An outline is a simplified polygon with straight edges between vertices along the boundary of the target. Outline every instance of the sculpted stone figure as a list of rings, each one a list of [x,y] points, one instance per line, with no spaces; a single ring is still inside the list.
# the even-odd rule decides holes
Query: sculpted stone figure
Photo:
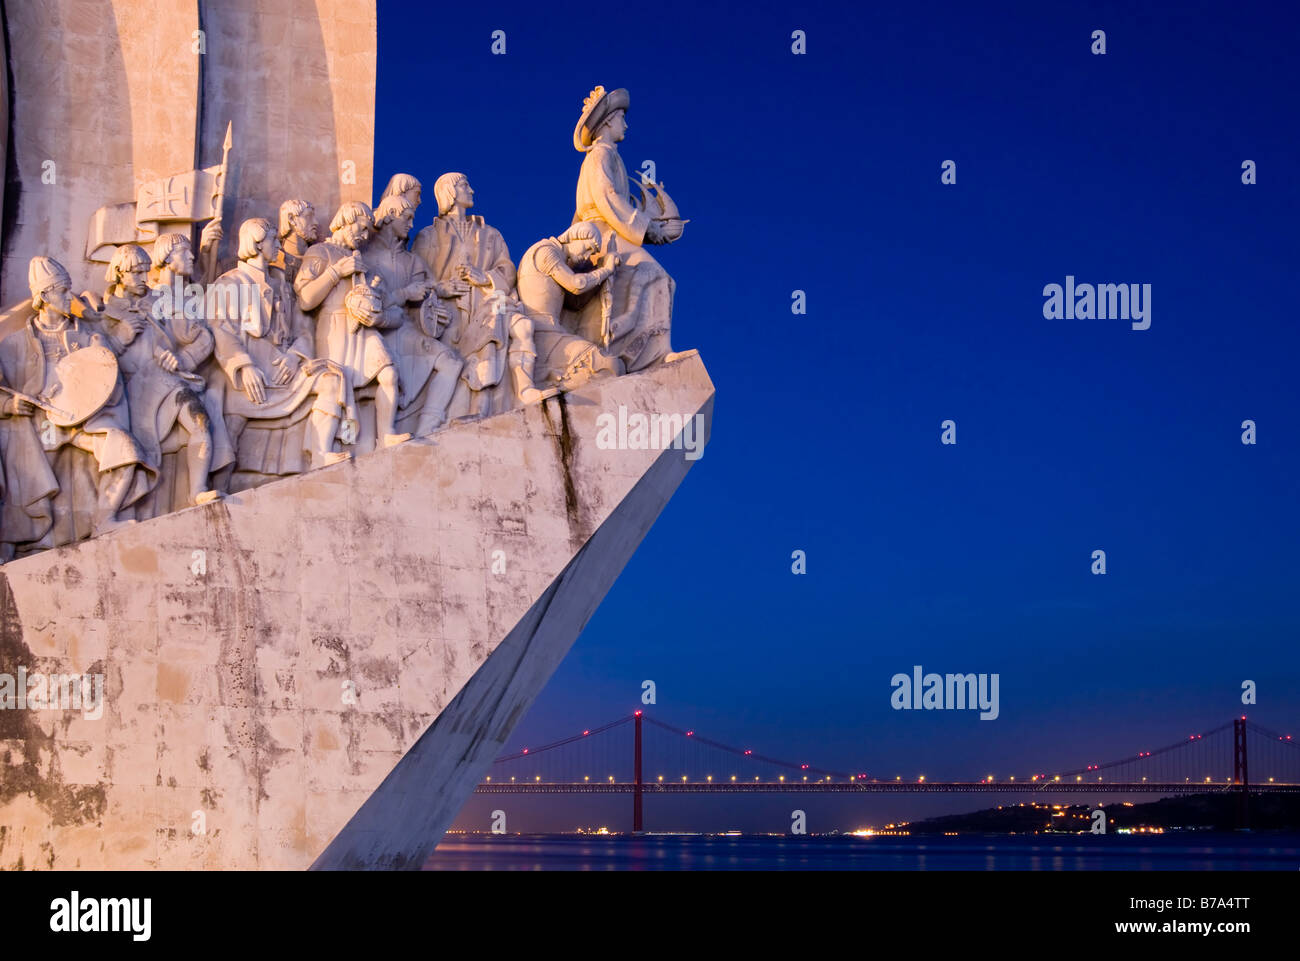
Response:
[[[57,484],[48,513],[52,522],[36,543],[19,545],[22,550],[52,547],[110,530],[134,518],[118,516],[152,489],[158,470],[130,434],[129,410],[116,359],[99,334],[93,333],[72,315],[73,296],[68,272],[53,258],[39,256],[30,260],[28,277],[34,315],[23,328],[0,341],[0,365],[5,383],[25,396],[12,396],[4,403],[4,416],[22,418],[43,449],[46,463],[5,463],[6,474],[14,470],[26,474],[26,493],[48,485],[45,472],[52,470]],[[12,462],[16,445],[8,444],[4,453]],[[8,532],[4,539],[15,544]]]
[[[6,392],[0,402],[0,503],[0,564],[12,560],[20,546],[33,549],[53,545],[40,543],[52,526],[52,500],[58,491],[58,484],[41,447],[37,435],[25,418],[14,416],[15,398]]]
[[[420,181],[412,175],[403,173],[397,173],[392,176],[381,196],[380,202],[394,196],[401,196],[414,208],[418,208],[421,202],[422,185]]]
[[[150,290],[150,315],[183,343],[196,345],[192,354],[205,354],[190,371],[206,384],[211,378],[213,368],[211,331],[206,320],[207,299],[202,286],[189,283],[196,271],[196,259],[187,235],[177,233],[164,233],[156,239],[151,250],[151,271],[155,278]],[[191,389],[200,396],[207,414],[212,447],[210,476],[224,479],[235,462],[234,445],[225,427],[220,394],[211,394],[191,376],[189,381]],[[172,492],[159,491],[171,499],[172,507],[163,506],[160,510],[177,509],[186,504],[183,485]],[[175,480],[181,474],[180,463],[174,463],[164,476]],[[175,438],[164,446],[165,461],[175,448]],[[214,488],[222,488],[219,481]]]
[[[354,300],[350,314],[347,298],[354,286],[368,287],[367,266],[360,251],[374,224],[369,206],[358,201],[343,204],[330,224],[331,238],[310,248],[305,255],[294,286],[300,309],[316,315],[315,344],[317,355],[333,361],[346,372],[349,388],[359,388],[373,382],[377,384],[375,403],[377,444],[387,447],[409,440],[410,433],[398,433],[395,425],[398,401],[398,373],[381,334],[374,327],[384,322],[383,309],[369,310],[369,299]]]
[[[575,332],[621,358],[628,372],[640,370],[669,357],[671,312],[675,283],[643,245],[669,243],[680,230],[682,221],[674,219],[675,229],[669,230],[667,221],[653,218],[631,201],[627,173],[617,147],[627,132],[628,90],[621,88],[608,92],[598,85],[587,97],[573,136],[574,149],[585,154],[578,178],[574,223],[589,222],[600,230],[603,251],[614,251],[616,237],[620,263],[613,276],[612,302],[603,309],[595,302],[583,311],[581,325]],[[608,339],[601,340],[602,329]]]
[[[153,312],[147,285],[148,255],[136,244],[125,244],[115,250],[106,274],[110,285],[105,297],[104,320],[124,378],[133,435],[145,451],[148,461],[160,465],[159,491],[139,503],[137,519],[144,519],[182,507],[209,502],[219,495],[208,485],[213,449],[211,419],[203,404],[204,378],[197,371],[212,352],[212,336],[202,318],[186,315],[185,310]],[[186,483],[176,484],[175,468],[165,463],[162,455],[185,449]],[[176,256],[182,249],[178,243],[169,253]]]
[[[447,313],[431,295],[434,285],[424,261],[405,247],[413,224],[416,206],[403,191],[386,195],[375,212],[376,233],[365,250],[366,266],[382,279],[383,301],[383,337],[398,367],[400,389],[398,427],[423,437],[442,426],[464,364],[455,350],[438,340]],[[429,307],[420,309],[427,299]]]
[[[281,205],[279,213],[279,237],[281,244],[281,252],[274,265],[279,268],[290,285],[294,283],[302,259],[308,249],[318,241],[319,229],[313,205],[302,199],[289,199]]]
[[[102,297],[95,298],[88,292],[82,293],[82,299],[92,305],[98,312],[102,330],[110,336],[112,346],[118,351],[145,327],[153,303],[148,282],[151,263],[149,255],[138,244],[128,243],[116,247],[111,255],[106,273],[106,288]]]
[[[533,354],[520,366],[519,381],[528,385],[554,385],[564,390],[574,389],[594,376],[624,373],[622,361],[603,353],[596,345],[569,332],[560,322],[568,295],[579,307],[593,299],[610,278],[618,264],[617,254],[606,253],[597,267],[594,262],[600,251],[601,233],[592,223],[577,223],[560,236],[541,240],[528,249],[520,260],[517,276],[517,297],[531,318]]]
[[[0,369],[0,506],[0,564],[12,560],[19,549],[32,550],[55,545],[47,536],[53,525],[53,500],[60,488],[40,442],[38,431],[33,428],[30,402],[11,389]]]
[[[346,460],[351,455],[332,450],[348,395],[344,371],[337,364],[315,358],[313,323],[299,309],[286,279],[271,265],[279,251],[279,242],[270,221],[258,218],[244,221],[238,235],[239,265],[217,279],[215,298],[221,316],[214,321],[215,353],[219,368],[208,389],[222,394],[228,432],[239,445],[239,469],[267,476],[285,475]],[[311,459],[309,465],[303,463],[304,454]]]
[[[389,446],[436,431],[453,418],[488,416],[580,386],[591,378],[633,372],[678,357],[669,347],[674,281],[645,248],[678,240],[685,223],[661,184],[640,183],[641,201],[634,201],[618,146],[627,132],[628,90],[595,87],[586,99],[572,139],[582,157],[572,226],[527,248],[516,269],[502,234],[473,213],[475,193],[464,173],[445,173],[432,185],[439,213],[407,249],[423,184],[408,172],[391,176],[374,211],[362,202],[343,203],[321,241],[315,208],[305,198],[284,199],[276,221],[247,219],[238,230],[238,265],[215,278],[231,133],[220,166],[142,185],[135,202],[102,207],[93,219],[86,257],[108,265],[104,295],[71,293],[66,270],[50,257],[30,262],[31,318],[0,344],[0,561],[212,499],[271,479],[345,460],[335,445]],[[199,277],[189,234],[161,232],[165,225],[205,222],[201,232]],[[151,253],[123,239],[156,236]]]
[[[451,418],[468,414],[495,414],[514,406],[510,388],[505,378],[509,332],[506,305],[500,299],[514,293],[515,268],[501,233],[486,224],[481,216],[467,214],[474,203],[474,192],[464,174],[452,172],[440,176],[433,187],[440,215],[418,234],[412,248],[430,268],[438,297],[447,300],[451,316],[443,339],[464,359],[465,365],[448,413]]]

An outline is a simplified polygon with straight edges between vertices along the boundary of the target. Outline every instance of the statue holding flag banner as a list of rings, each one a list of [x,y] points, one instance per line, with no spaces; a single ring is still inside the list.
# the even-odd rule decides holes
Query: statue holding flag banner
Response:
[[[219,165],[170,176],[141,184],[135,200],[101,207],[92,215],[87,233],[86,260],[109,263],[116,247],[124,243],[149,244],[165,232],[165,225],[191,224],[209,220],[201,234],[199,249],[204,280],[216,279],[216,253],[222,238],[221,211],[224,203],[230,150],[233,144],[232,126],[228,124],[223,149],[223,158]]]

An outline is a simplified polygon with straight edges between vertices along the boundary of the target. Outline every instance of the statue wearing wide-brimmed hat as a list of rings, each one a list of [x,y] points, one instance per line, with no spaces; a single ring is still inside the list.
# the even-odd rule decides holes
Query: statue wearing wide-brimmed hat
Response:
[[[625,87],[609,91],[597,85],[586,99],[572,139],[575,149],[585,154],[578,180],[574,223],[590,222],[601,231],[601,250],[618,252],[620,261],[607,296],[583,309],[576,334],[595,343],[621,359],[630,373],[671,357],[670,334],[674,281],[642,245],[669,243],[681,236],[683,221],[660,184],[642,192],[642,204],[632,201],[627,173],[616,145],[625,137],[630,99]]]

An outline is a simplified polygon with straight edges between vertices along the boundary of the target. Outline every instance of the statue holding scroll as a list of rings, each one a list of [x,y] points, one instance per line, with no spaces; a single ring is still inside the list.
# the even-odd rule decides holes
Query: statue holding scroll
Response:
[[[279,239],[269,220],[257,218],[244,221],[238,235],[239,265],[218,278],[215,287],[220,316],[214,320],[215,354],[219,369],[208,389],[222,393],[227,429],[239,446],[239,471],[268,476],[285,475],[346,460],[351,455],[332,450],[348,397],[345,371],[337,364],[316,358],[313,324],[299,309],[289,284],[272,265],[279,251]]]

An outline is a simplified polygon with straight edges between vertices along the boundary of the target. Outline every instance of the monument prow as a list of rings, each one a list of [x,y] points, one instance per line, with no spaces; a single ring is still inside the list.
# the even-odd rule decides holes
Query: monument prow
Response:
[[[641,373],[594,381],[584,388],[327,467],[11,562],[0,569],[0,677],[22,678],[33,696],[36,676],[79,680],[80,707],[0,710],[0,868],[212,869],[420,868],[708,441],[714,389],[694,352]]]

